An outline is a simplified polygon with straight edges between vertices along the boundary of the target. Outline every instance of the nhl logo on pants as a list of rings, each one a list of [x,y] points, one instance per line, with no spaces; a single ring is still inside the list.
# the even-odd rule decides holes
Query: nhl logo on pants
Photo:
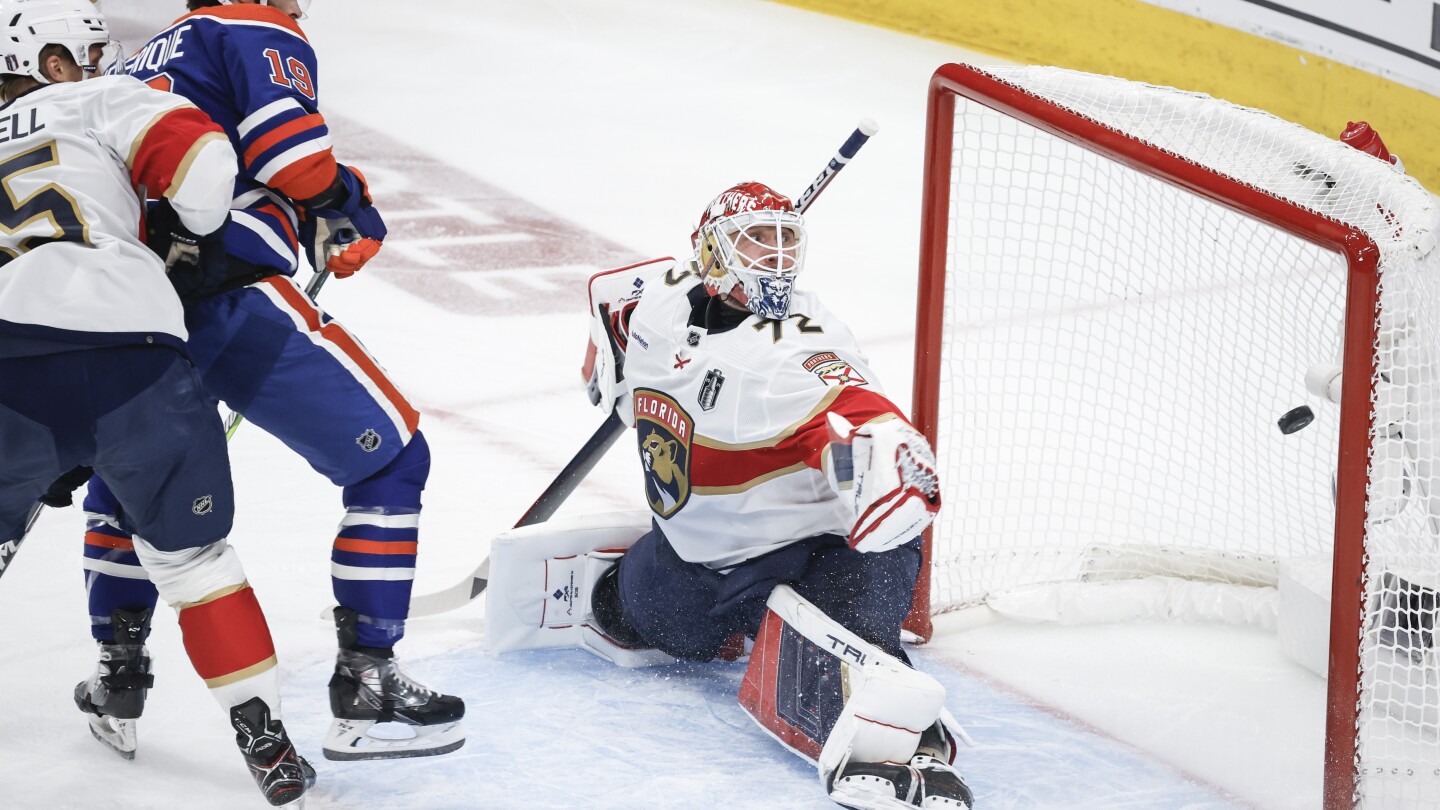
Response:
[[[192,504],[192,512],[198,516],[202,516],[211,512],[213,507],[213,500],[211,495],[204,495],[194,500]]]
[[[375,451],[380,445],[382,440],[380,435],[372,429],[366,429],[356,440],[357,444],[367,453]]]

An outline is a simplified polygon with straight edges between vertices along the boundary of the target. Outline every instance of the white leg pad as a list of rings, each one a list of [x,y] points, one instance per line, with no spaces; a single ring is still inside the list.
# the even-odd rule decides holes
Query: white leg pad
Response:
[[[822,781],[847,761],[907,763],[915,753],[921,734],[940,718],[945,697],[944,687],[935,679],[912,668],[837,623],[785,585],[778,586],[767,601],[769,612],[756,643],[740,694],[741,704],[766,731],[792,750],[817,764]],[[806,677],[791,661],[801,661],[800,669],[815,664],[781,648],[794,648],[794,633],[813,645],[808,655],[824,654],[835,660],[820,663],[817,677]],[[826,707],[843,700],[843,707],[827,731]],[[837,679],[824,671],[839,672]]]
[[[200,601],[219,590],[240,585],[247,581],[238,555],[224,538],[206,546],[173,552],[160,551],[141,538],[133,537],[134,549],[141,564],[158,590],[160,597],[173,606]]]
[[[823,774],[827,774],[847,760],[906,764],[915,753],[921,733],[936,722],[945,697],[944,687],[930,677],[907,667],[908,673],[920,677],[906,677],[900,672],[886,668],[874,668],[868,673],[859,689],[852,692],[841,717],[827,739],[817,764]]]
[[[616,564],[625,551],[651,528],[651,512],[638,511],[555,520],[502,534],[491,546],[490,581],[486,594],[486,648],[494,652],[552,648],[582,648],[625,668],[670,663],[676,660],[658,650],[624,648],[603,634],[595,621],[590,602],[593,587],[603,573]]]

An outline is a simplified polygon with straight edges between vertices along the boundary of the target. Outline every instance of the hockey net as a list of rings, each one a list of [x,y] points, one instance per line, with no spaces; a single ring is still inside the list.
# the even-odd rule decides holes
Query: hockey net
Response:
[[[1089,611],[1115,583],[1158,582],[1164,594],[1195,583],[1271,594],[1287,562],[1320,559],[1333,576],[1325,790],[1327,806],[1440,806],[1440,670],[1434,638],[1440,582],[1440,484],[1434,474],[1440,389],[1440,251],[1434,250],[1439,212],[1429,192],[1379,159],[1268,114],[1193,93],[1051,68],[976,68],[949,64],[935,74],[931,87],[918,317],[915,422],[937,443],[945,505],[931,537],[931,583],[917,595],[917,632],[928,636],[931,613],[1019,604],[1021,612]],[[1305,370],[1320,361],[1344,366],[1339,406],[1306,391]],[[1286,436],[1275,419],[1302,403],[1315,410],[1314,424]],[[1066,602],[1082,587],[1100,587],[1099,600]],[[1241,611],[1285,610],[1262,599]]]

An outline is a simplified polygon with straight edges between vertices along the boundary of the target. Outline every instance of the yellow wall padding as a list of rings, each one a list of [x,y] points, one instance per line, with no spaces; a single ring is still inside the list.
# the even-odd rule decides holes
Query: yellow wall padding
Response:
[[[1335,138],[1349,121],[1368,120],[1414,176],[1432,190],[1440,189],[1440,162],[1431,147],[1440,128],[1440,98],[1275,42],[1135,0],[774,0],[782,3],[954,44],[1019,63],[1046,64],[1204,92],[1246,106],[1262,109]]]

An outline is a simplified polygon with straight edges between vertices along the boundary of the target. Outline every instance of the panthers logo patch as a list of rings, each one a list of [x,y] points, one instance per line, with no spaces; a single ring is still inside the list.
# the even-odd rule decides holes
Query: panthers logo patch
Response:
[[[824,352],[810,356],[803,364],[805,369],[815,374],[829,386],[867,385],[867,381],[846,361],[831,352]]]
[[[635,425],[645,480],[646,497],[653,511],[662,518],[668,518],[680,510],[688,500],[691,491],[689,473],[694,421],[674,400],[662,393],[646,389],[635,389],[634,396]]]

